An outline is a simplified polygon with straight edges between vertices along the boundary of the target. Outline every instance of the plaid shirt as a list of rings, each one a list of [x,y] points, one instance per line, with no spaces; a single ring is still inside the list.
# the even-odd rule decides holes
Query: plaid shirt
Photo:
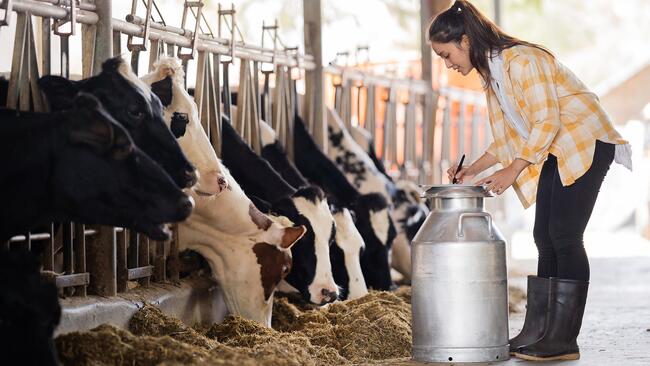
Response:
[[[518,177],[513,187],[525,209],[535,202],[537,187],[542,165],[549,153],[557,157],[559,174],[563,185],[571,185],[588,170],[592,163],[596,140],[616,144],[627,144],[614,128],[609,117],[602,108],[596,95],[588,90],[584,84],[568,69],[548,53],[536,48],[527,46],[516,46],[502,51],[503,61],[505,69],[503,86],[507,96],[519,110],[530,133],[527,140],[521,137],[513,127],[504,120],[504,115],[492,87],[485,89],[492,135],[494,140],[488,148],[487,152],[495,156],[504,167],[518,157],[531,163]]]

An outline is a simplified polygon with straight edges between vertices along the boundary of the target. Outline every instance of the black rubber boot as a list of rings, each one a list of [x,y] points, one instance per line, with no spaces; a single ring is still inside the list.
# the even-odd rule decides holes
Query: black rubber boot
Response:
[[[544,333],[548,306],[550,279],[531,275],[532,276],[528,276],[526,313],[523,327],[520,333],[509,341],[511,354],[515,352],[519,347],[531,344],[540,339]]]
[[[541,339],[532,344],[519,347],[514,356],[524,359],[534,361],[569,360],[575,360],[580,358],[579,348],[576,340],[580,330],[586,302],[589,283],[584,281],[551,278],[550,285],[549,306],[546,327]]]

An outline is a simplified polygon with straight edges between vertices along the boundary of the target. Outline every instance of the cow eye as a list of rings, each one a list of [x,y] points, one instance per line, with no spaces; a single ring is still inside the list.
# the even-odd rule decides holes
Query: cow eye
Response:
[[[285,264],[286,265],[282,265],[282,274],[287,274],[289,271],[289,266]]]
[[[136,105],[132,104],[127,107],[127,113],[129,117],[130,118],[137,122],[139,122],[143,120],[145,116],[145,113]]]

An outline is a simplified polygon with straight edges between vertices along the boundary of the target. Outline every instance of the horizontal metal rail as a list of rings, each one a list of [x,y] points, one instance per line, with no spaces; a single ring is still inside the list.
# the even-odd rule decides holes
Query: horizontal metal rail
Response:
[[[311,56],[299,56],[297,62],[295,54],[288,55],[281,50],[277,51],[239,43],[235,45],[234,52],[235,57],[261,62],[272,63],[294,67],[299,67],[306,70],[311,70],[316,67]],[[66,9],[51,4],[58,4],[58,0],[43,0],[39,1],[29,0],[13,1],[13,11],[27,13],[37,16],[58,19],[67,19],[68,13]],[[157,40],[183,47],[192,47],[192,32],[178,28],[151,22],[151,29],[149,35],[149,40]],[[197,50],[218,54],[230,55],[229,40],[211,37],[207,35],[199,35]],[[141,18],[133,17],[133,23],[117,19],[112,19],[113,30],[132,36],[141,37],[145,34],[143,26],[135,23],[143,23]],[[82,24],[93,25],[98,22],[98,16],[92,11],[96,8],[90,4],[83,4],[77,13],[76,21]]]

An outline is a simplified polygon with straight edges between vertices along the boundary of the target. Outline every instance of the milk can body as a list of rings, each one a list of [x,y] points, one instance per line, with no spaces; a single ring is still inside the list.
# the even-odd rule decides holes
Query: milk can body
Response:
[[[431,199],[431,212],[412,241],[412,266],[413,358],[418,361],[429,362],[486,362],[503,361],[509,359],[508,338],[508,304],[505,241],[493,222],[490,214],[483,209],[483,198],[493,196],[482,187],[460,185],[428,186],[425,196]]]

